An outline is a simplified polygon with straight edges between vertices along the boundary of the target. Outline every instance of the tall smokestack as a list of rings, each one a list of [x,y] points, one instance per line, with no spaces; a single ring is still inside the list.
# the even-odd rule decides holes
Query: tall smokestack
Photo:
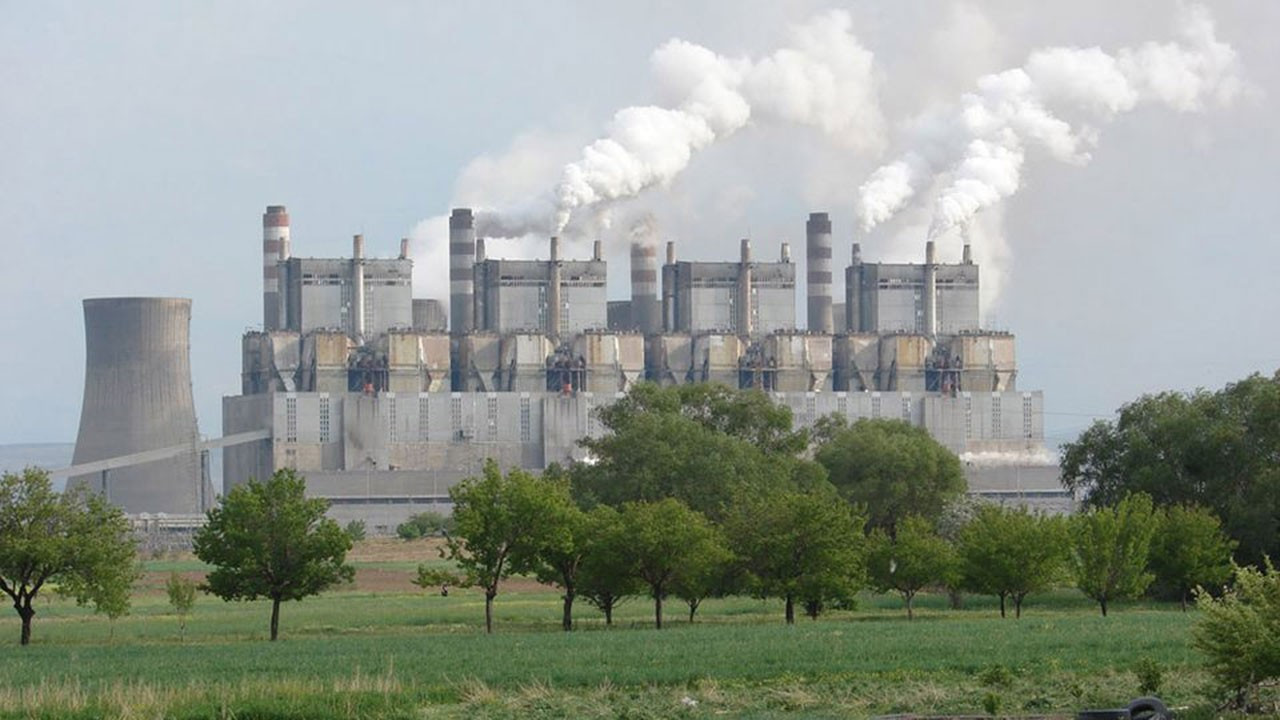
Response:
[[[937,293],[936,282],[936,266],[935,245],[934,241],[927,241],[924,271],[924,306],[923,310],[924,322],[924,333],[931,338],[936,335],[936,297]]]
[[[972,264],[972,252],[970,243],[966,241],[963,246],[962,262],[967,265]]]
[[[752,335],[752,276],[750,239],[742,239],[741,244],[738,283],[737,329],[740,336],[748,337]]]
[[[631,244],[630,250],[631,264],[631,307],[633,324],[643,333],[650,334],[659,332],[660,317],[659,319],[657,248],[650,244],[636,242]]]
[[[409,239],[407,238],[401,238],[399,259],[408,259],[410,250]]]
[[[675,300],[676,295],[675,278],[676,251],[674,241],[668,241],[666,245],[666,262],[662,269],[662,302],[663,324],[665,332],[677,332]]]
[[[475,328],[474,305],[474,287],[473,266],[476,249],[476,242],[473,212],[466,208],[456,208],[452,210],[449,222],[450,284],[450,331],[454,334],[463,334],[471,332]]]
[[[549,279],[547,297],[547,335],[557,339],[560,334],[562,309],[561,304],[561,265],[559,257],[559,238],[552,236],[550,242]]]
[[[853,243],[851,254],[851,265],[846,271],[846,287],[845,291],[846,307],[846,314],[845,331],[851,333],[862,332],[860,311],[861,289],[861,268],[860,243]]]
[[[603,245],[601,240],[594,240],[592,248],[592,260],[597,262],[603,260]]]
[[[289,229],[289,216],[284,205],[267,206],[263,219],[263,274],[264,296],[264,330],[280,330],[284,320],[281,316],[281,288],[278,264],[281,259],[288,257]]]
[[[833,333],[832,289],[832,226],[828,213],[811,213],[806,224],[807,292],[808,330],[816,332]]]
[[[193,401],[189,353],[190,299],[133,297],[87,299],[83,301],[86,339],[86,372],[80,427],[73,456],[73,466],[151,450],[190,445],[175,457],[109,470],[104,473],[70,478],[70,485],[86,485],[105,494],[110,502],[130,513],[194,514],[204,511],[213,494],[201,478],[197,427]]]
[[[363,344],[365,339],[365,292],[364,269],[364,237],[358,234],[353,236],[353,245],[351,269],[352,298],[351,307],[351,331],[354,338],[359,344]]]
[[[790,243],[782,241],[780,251],[780,261],[783,263],[791,263],[791,250]]]

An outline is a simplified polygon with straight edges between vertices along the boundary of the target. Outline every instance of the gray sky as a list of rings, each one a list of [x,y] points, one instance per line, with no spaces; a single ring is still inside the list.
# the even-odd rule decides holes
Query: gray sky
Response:
[[[372,254],[392,255],[399,238],[458,201],[499,204],[549,190],[620,107],[655,101],[649,54],[675,36],[732,56],[761,56],[787,43],[787,28],[831,7],[848,7],[858,41],[873,53],[878,102],[887,129],[879,143],[845,146],[810,128],[755,122],[695,156],[684,175],[619,210],[652,212],[686,258],[732,258],[740,236],[751,235],[761,256],[774,254],[782,238],[799,245],[808,211],[832,212],[841,268],[856,231],[868,261],[902,254],[904,234],[923,252],[917,213],[865,236],[855,228],[854,196],[871,172],[904,149],[908,121],[971,90],[980,75],[1021,65],[1031,50],[1048,45],[1119,47],[1172,39],[1173,2],[956,2],[736,2],[322,3],[308,2],[0,3],[0,217],[6,258],[0,285],[0,334],[7,339],[0,396],[0,443],[74,440],[81,402],[84,355],[81,298],[117,295],[173,295],[193,298],[192,357],[198,415],[205,434],[220,434],[220,397],[239,390],[240,334],[261,320],[260,216],[267,203],[289,206],[295,255],[347,255],[352,233],[364,232]],[[1280,366],[1277,290],[1280,150],[1273,128],[1280,88],[1280,2],[1211,2],[1218,38],[1234,47],[1251,88],[1232,105],[1189,114],[1146,105],[1102,125],[1088,164],[1067,164],[1029,150],[1019,192],[982,216],[985,234],[1001,236],[1011,250],[999,296],[984,309],[990,325],[1018,334],[1019,388],[1045,390],[1049,441],[1054,444],[1145,391],[1210,387]],[[611,234],[611,297],[625,297],[625,255]],[[447,296],[436,267],[418,277],[422,295]],[[492,255],[530,251],[515,242],[490,245]],[[429,236],[415,251],[433,258]]]

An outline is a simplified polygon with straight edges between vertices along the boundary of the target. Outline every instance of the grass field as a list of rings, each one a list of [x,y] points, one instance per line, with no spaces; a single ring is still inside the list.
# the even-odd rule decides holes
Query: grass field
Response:
[[[496,599],[497,634],[482,633],[483,599],[477,592],[453,591],[448,598],[419,591],[409,583],[416,560],[435,558],[423,543],[372,542],[354,555],[359,571],[354,586],[283,607],[280,642],[266,643],[267,603],[227,603],[201,595],[181,642],[177,622],[158,586],[169,571],[200,573],[200,564],[184,558],[151,561],[131,614],[114,623],[54,597],[39,603],[32,646],[19,649],[17,615],[0,616],[0,717],[602,717],[849,717],[899,712],[946,713],[1070,714],[1081,707],[1119,705],[1140,694],[1132,663],[1147,657],[1165,669],[1161,692],[1172,703],[1207,709],[1206,679],[1187,640],[1194,616],[1172,606],[1131,604],[1103,619],[1086,599],[1068,590],[1031,598],[1020,621],[1001,619],[991,598],[968,598],[964,611],[947,610],[942,597],[922,597],[916,621],[907,622],[895,597],[865,595],[858,608],[783,626],[781,603],[741,598],[707,601],[692,625],[683,616],[684,604],[669,602],[669,629],[651,630],[651,603],[636,598],[619,609],[612,629],[588,605],[578,608],[578,632],[559,632],[559,595],[527,581],[516,581]]]

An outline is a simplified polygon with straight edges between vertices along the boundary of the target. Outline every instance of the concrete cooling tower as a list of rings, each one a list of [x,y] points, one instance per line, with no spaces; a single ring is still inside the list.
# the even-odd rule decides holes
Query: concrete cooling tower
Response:
[[[84,300],[87,358],[82,412],[73,465],[170,448],[179,449],[162,459],[116,467],[94,475],[82,475],[70,479],[105,494],[109,500],[129,513],[198,514],[212,494],[204,485],[192,391],[189,353],[190,299],[171,298],[100,298]]]

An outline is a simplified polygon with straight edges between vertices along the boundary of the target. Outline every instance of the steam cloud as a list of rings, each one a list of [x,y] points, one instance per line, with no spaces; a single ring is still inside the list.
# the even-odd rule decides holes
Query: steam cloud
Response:
[[[753,120],[793,123],[815,127],[850,149],[877,147],[883,135],[883,120],[878,106],[873,57],[852,33],[852,17],[845,11],[834,10],[791,28],[789,45],[757,60],[725,57],[699,45],[678,39],[669,40],[654,51],[650,62],[660,105],[633,106],[617,111],[603,136],[582,150],[580,158],[566,166],[553,192],[525,207],[482,213],[477,217],[477,233],[495,238],[563,231],[577,212],[636,196],[652,187],[668,184],[686,168],[698,151],[740,130]]]
[[[1177,21],[1178,43],[1148,43],[1110,55],[1098,48],[1051,48],[1034,52],[1022,67],[982,77],[951,111],[919,119],[911,130],[910,148],[896,160],[878,168],[858,190],[857,213],[866,232],[896,215],[920,193],[938,184],[929,236],[933,238],[972,221],[976,214],[1018,191],[1027,148],[1036,146],[1062,162],[1086,164],[1099,134],[1095,126],[1082,122],[1078,128],[1054,114],[1053,107],[1103,123],[1144,103],[1158,103],[1180,112],[1200,111],[1210,104],[1229,105],[1246,87],[1239,76],[1236,51],[1216,38],[1213,20],[1206,8],[1196,6],[1183,9]]]

